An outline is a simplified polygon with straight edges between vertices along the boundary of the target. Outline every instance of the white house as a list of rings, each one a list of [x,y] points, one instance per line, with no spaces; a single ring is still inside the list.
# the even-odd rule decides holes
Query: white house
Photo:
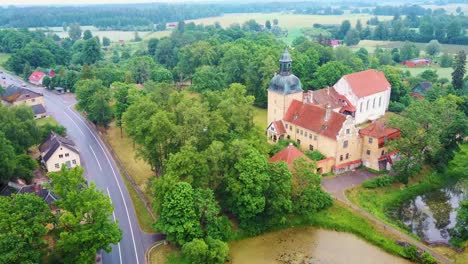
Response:
[[[67,168],[72,168],[80,165],[80,157],[79,152],[75,146],[74,142],[55,133],[56,132],[51,132],[47,138],[39,147],[41,154],[43,164],[44,164],[49,172],[61,170],[62,164],[65,164]]]
[[[371,69],[365,71],[349,74],[342,77],[334,86],[335,91],[344,96],[355,108],[355,119],[356,124],[360,124],[370,120],[375,120],[384,115],[389,105],[390,100],[391,86],[385,77],[384,73]]]

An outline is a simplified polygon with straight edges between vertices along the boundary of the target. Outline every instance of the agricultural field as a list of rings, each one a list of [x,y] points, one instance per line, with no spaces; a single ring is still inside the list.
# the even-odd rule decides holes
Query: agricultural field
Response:
[[[401,41],[388,41],[366,40],[361,40],[359,44],[352,47],[353,49],[366,48],[370,53],[374,53],[375,48],[379,47],[388,49],[399,48],[405,43]],[[468,45],[441,44],[441,53],[447,52],[448,53],[455,54],[459,52],[457,51],[464,50],[468,54]],[[423,52],[425,48],[428,43],[413,43]]]
[[[448,68],[444,68],[437,66],[415,67],[411,67],[399,66],[397,67],[403,71],[409,71],[411,74],[411,76],[417,76],[426,70],[436,70],[439,77],[440,78],[446,78],[450,81],[452,79],[451,74],[454,70],[450,67]]]
[[[129,41],[134,39],[135,35],[135,31],[118,31],[114,30],[106,31],[102,31],[97,28],[93,26],[81,26],[82,31],[89,30],[92,32],[93,36],[97,36],[101,39],[105,37],[109,38],[112,42],[116,42],[120,40]],[[68,32],[63,31],[63,27],[50,27],[46,28],[30,28],[30,30],[40,29],[44,30],[48,30],[56,34],[62,38],[68,37]],[[141,38],[145,38],[149,34],[154,32],[144,31],[139,31],[138,33]]]

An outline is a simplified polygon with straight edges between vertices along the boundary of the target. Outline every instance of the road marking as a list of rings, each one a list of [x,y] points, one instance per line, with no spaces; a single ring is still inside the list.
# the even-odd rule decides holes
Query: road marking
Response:
[[[121,248],[120,243],[119,241],[118,244],[117,243],[119,252],[120,263],[122,264]],[[108,187],[106,187],[107,191],[111,204],[111,205],[113,204],[112,201]],[[116,218],[114,210],[113,210],[112,214],[113,216],[114,222],[116,222]]]
[[[100,141],[94,134],[88,126],[81,118],[78,114],[74,113],[74,111],[70,109],[72,108],[70,107],[74,105],[70,105],[68,108],[71,112],[73,114],[78,117],[78,120],[83,123],[88,130],[97,142],[98,143],[106,158],[108,162],[113,173],[114,178],[117,184],[126,211],[128,222],[129,222],[132,239],[133,244],[135,253],[136,260],[136,264],[139,264],[139,262],[137,250],[134,236],[133,227],[132,223],[129,216],[129,211],[123,194],[122,189],[116,175],[115,171],[109,158],[107,152],[103,147]]]
[[[76,125],[82,135],[84,136],[84,133],[75,121],[64,111],[65,115],[75,124],[75,127]]]
[[[91,150],[93,154],[94,155],[100,169],[102,172],[102,168],[100,163],[92,147],[89,145],[89,147]]]

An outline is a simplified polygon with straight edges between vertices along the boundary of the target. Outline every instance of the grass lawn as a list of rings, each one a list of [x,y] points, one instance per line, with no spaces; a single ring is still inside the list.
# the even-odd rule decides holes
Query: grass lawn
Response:
[[[254,115],[253,120],[254,124],[258,126],[263,129],[266,129],[267,123],[267,109],[260,108],[258,107],[254,107]]]
[[[440,78],[447,78],[450,82],[452,79],[451,73],[453,72],[453,69],[449,67],[450,68],[444,68],[437,66],[414,67],[411,67],[399,66],[397,67],[403,71],[409,71],[411,74],[411,76],[417,76],[426,70],[436,70],[439,77]]]
[[[0,53],[0,68],[3,68],[3,66],[11,55],[6,53]]]
[[[36,119],[36,123],[38,126],[42,126],[46,124],[50,124],[55,126],[59,125],[57,121],[51,116],[49,116],[44,118],[38,119]]]
[[[140,189],[144,192],[147,199],[150,199],[149,191],[147,187],[148,180],[152,177],[154,177],[154,174],[149,166],[143,160],[135,158],[135,151],[132,140],[123,134],[121,138],[120,128],[116,127],[114,122],[112,123],[107,131],[106,137],[115,152],[123,164],[126,170]],[[153,221],[150,214],[148,213],[144,204],[139,198],[137,194],[127,181],[125,177],[123,177],[126,182],[127,188],[133,201],[141,228],[147,232],[153,231],[151,225]]]
[[[170,30],[167,30],[163,31],[151,32],[145,35],[144,38],[145,40],[153,38],[162,38],[170,35],[173,32]]]

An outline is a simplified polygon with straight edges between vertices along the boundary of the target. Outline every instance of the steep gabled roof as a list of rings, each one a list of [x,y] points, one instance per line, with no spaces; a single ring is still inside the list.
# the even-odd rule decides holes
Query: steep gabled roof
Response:
[[[339,109],[339,112],[342,113],[346,111],[352,112],[356,112],[356,109],[345,96],[342,95],[337,92],[333,86],[313,91],[308,91],[305,95],[307,103],[308,99],[310,103],[318,105],[325,107],[328,103],[332,109]]]
[[[66,147],[77,154],[79,154],[79,153],[75,146],[74,142],[70,140],[59,135],[52,131],[48,136],[46,139],[39,147],[40,152],[43,153],[43,159],[46,163],[50,158],[60,146]]]
[[[364,128],[359,131],[360,134],[375,138],[381,138],[386,137],[390,139],[389,137],[395,137],[395,134],[400,134],[400,130],[386,126],[385,122],[381,120],[378,120],[371,123],[371,124]]]
[[[275,121],[271,123],[270,127],[273,126],[274,130],[277,135],[284,135],[286,132],[286,130],[282,121],[280,120],[276,121]]]
[[[300,127],[313,131],[316,133],[336,140],[336,137],[341,129],[346,119],[345,115],[330,111],[330,115],[328,119],[329,120],[325,120],[326,113],[326,109],[322,107],[315,105],[309,104],[305,104],[295,99],[291,104],[284,118],[284,120],[293,124]]]
[[[373,94],[385,91],[390,89],[391,85],[387,80],[383,72],[380,72],[373,69],[363,71],[342,76],[348,83],[356,96],[360,98]]]
[[[312,162],[307,156],[294,146],[294,145],[290,144],[290,145],[286,147],[279,152],[277,153],[268,160],[271,162],[275,162],[282,161],[286,162],[288,166],[291,169],[293,167],[294,161],[298,158],[302,157],[306,159],[308,162]]]

